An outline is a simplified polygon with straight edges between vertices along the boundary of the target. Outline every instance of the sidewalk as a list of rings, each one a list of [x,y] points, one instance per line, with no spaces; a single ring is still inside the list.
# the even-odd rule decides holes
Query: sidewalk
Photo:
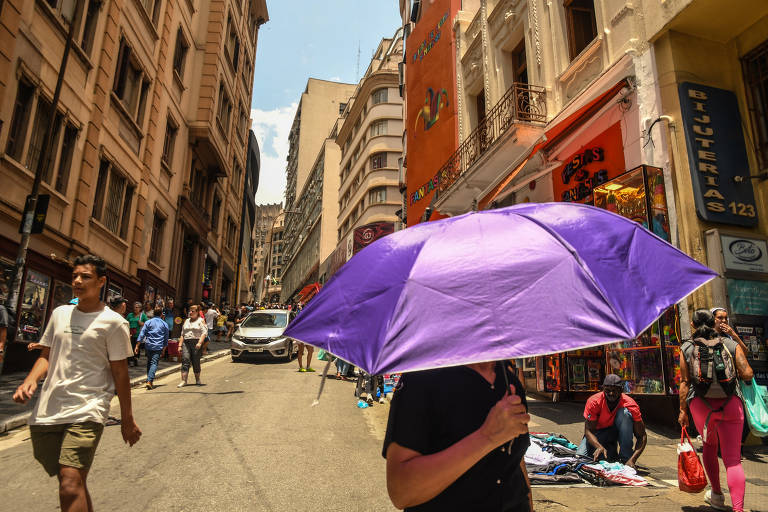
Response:
[[[648,439],[646,448],[639,460],[639,465],[647,470],[646,477],[652,485],[641,488],[615,487],[602,488],[581,484],[573,486],[557,485],[538,485],[533,488],[537,512],[552,512],[570,510],[597,512],[615,511],[617,507],[630,508],[635,512],[646,511],[658,512],[676,510],[695,512],[713,510],[704,504],[704,493],[690,494],[679,491],[677,481],[677,459],[676,446],[679,441],[679,432],[668,428],[646,425]],[[572,442],[578,444],[584,434],[583,403],[565,402],[553,403],[535,398],[529,400],[529,408],[532,418],[529,430],[559,433],[564,435]],[[768,445],[743,447],[744,458],[742,462],[746,477],[745,510],[768,512]],[[726,494],[726,503],[730,505],[724,467],[721,462],[721,485]],[[700,442],[694,441],[696,448],[700,447]]]
[[[12,401],[13,394],[26,376],[26,372],[16,372],[0,376],[0,433],[25,425],[37,397],[36,395],[28,404],[19,404]],[[146,357],[143,351],[137,367],[129,366],[129,373],[132,387],[142,386],[146,381]],[[208,355],[202,357],[202,362],[229,355],[230,342],[211,341],[208,347]],[[157,378],[178,372],[180,368],[180,362],[161,360],[156,374]]]

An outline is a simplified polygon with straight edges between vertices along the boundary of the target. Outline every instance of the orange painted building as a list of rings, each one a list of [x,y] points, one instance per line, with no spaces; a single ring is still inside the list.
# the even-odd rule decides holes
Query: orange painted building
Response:
[[[422,2],[418,12],[412,13],[413,29],[407,38],[404,58],[406,71],[406,119],[407,149],[406,153],[407,179],[406,205],[407,211],[407,225],[411,226],[424,220],[424,213],[441,181],[438,171],[458,148],[458,124],[456,92],[456,49],[452,29],[454,18],[461,4],[460,0],[436,0],[432,2]],[[434,211],[429,220],[443,218]]]

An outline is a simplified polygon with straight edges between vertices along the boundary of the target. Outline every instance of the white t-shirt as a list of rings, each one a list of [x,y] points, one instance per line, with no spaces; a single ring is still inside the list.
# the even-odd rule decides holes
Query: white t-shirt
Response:
[[[123,360],[133,355],[131,350],[128,321],[106,306],[100,311],[89,313],[82,312],[74,305],[62,305],[54,310],[39,344],[50,348],[48,373],[28,423],[34,425],[48,425],[92,421],[103,423],[107,420],[111,401],[115,393],[115,387],[110,362]]]
[[[205,314],[206,321],[208,330],[211,331],[215,329],[215,322],[219,314],[213,308],[209,308]]]
[[[193,322],[188,318],[185,321],[182,328],[182,339],[193,339],[198,340],[205,334],[207,335],[208,330],[206,322],[199,316],[198,319]]]

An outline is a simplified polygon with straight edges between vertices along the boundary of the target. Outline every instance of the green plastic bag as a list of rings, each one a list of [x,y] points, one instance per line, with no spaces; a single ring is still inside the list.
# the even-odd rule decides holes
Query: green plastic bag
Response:
[[[319,349],[318,354],[317,356],[318,360],[325,361],[330,361],[332,358],[331,354],[327,352],[323,349]]]
[[[741,380],[740,383],[747,420],[749,424],[751,432],[758,437],[764,437],[768,436],[768,389],[764,386],[759,386],[753,378],[750,386]]]

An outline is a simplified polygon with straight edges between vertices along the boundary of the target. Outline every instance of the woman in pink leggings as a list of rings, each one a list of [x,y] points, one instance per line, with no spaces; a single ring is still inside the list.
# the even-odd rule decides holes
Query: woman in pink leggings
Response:
[[[754,375],[742,349],[733,339],[720,337],[714,329],[714,316],[707,310],[701,309],[694,312],[692,325],[695,330],[692,341],[686,341],[681,347],[680,423],[684,428],[689,425],[688,410],[704,440],[703,463],[712,489],[705,494],[705,501],[717,510],[727,510],[720,484],[718,457],[718,445],[726,470],[727,482],[734,512],[744,511],[745,477],[740,459],[741,453],[740,447],[744,417],[744,409],[741,400],[735,393],[735,388],[738,384],[736,376],[749,383]]]

